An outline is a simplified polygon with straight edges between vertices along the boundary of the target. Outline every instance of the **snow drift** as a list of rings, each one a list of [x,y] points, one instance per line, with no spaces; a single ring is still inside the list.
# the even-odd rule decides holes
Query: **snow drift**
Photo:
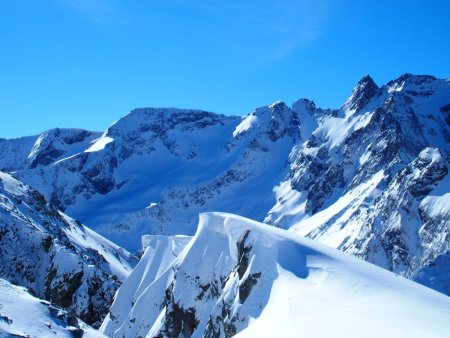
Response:
[[[392,337],[397,336],[420,337],[445,337],[450,329],[450,298],[385,270],[284,230],[279,229],[241,217],[223,213],[205,213],[200,215],[198,230],[192,239],[179,236],[147,238],[147,246],[139,264],[119,290],[109,313],[100,330],[110,337],[229,337],[236,334],[240,337],[362,337]]]

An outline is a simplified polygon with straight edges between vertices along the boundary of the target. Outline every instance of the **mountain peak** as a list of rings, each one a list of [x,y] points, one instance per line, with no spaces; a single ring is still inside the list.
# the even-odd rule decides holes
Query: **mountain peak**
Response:
[[[405,84],[412,86],[419,85],[423,85],[437,80],[435,76],[429,75],[416,75],[409,73],[405,73],[401,75],[397,78],[397,79],[389,81],[386,85],[388,87],[401,87]]]
[[[346,104],[348,108],[355,111],[359,110],[369,103],[372,99],[380,94],[380,89],[370,75],[366,74],[359,80],[357,85],[353,90],[351,97],[348,100]]]
[[[368,74],[365,74],[358,82],[358,86],[365,85],[377,86],[375,82],[372,77]]]

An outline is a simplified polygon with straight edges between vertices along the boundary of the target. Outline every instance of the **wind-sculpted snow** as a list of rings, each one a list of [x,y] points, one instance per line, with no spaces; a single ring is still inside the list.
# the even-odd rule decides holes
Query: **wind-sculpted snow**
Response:
[[[100,331],[111,337],[230,337],[236,335],[240,337],[388,337],[397,336],[420,337],[445,337],[450,329],[450,301],[448,297],[367,263],[289,232],[234,215],[221,213],[201,214],[197,232],[193,238],[156,236],[146,238],[144,255],[135,269],[119,290],[108,315],[101,327]]]
[[[225,116],[198,110],[167,108],[144,108],[134,110],[108,128],[104,133],[58,149],[65,149],[66,155],[52,155],[45,143],[31,138],[0,141],[1,165],[41,192],[53,205],[87,224],[106,237],[130,250],[138,251],[141,235],[193,235],[198,213],[218,210],[238,214],[299,233],[353,254],[448,294],[449,277],[445,267],[450,250],[448,237],[450,222],[447,210],[449,187],[448,170],[450,159],[450,81],[425,75],[406,74],[379,87],[369,75],[360,80],[350,96],[339,109],[321,109],[308,99],[296,100],[291,107],[281,102],[259,108],[244,117]],[[30,158],[39,159],[35,167]]]
[[[67,310],[88,323],[98,327],[112,301],[115,291],[131,271],[135,262],[130,254],[57,210],[47,203],[44,197],[35,190],[23,184],[7,174],[0,172],[0,277],[18,285],[29,288],[33,294]]]

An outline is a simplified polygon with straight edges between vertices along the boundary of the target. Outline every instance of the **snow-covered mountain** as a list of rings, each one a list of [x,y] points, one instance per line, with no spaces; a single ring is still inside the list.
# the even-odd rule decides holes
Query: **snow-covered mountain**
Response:
[[[101,133],[78,129],[69,129],[55,128],[38,135],[12,139],[0,139],[0,170],[5,171],[14,171],[50,165],[61,159],[69,157],[85,149],[91,141],[101,136]]]
[[[16,286],[0,278],[0,337],[4,338],[15,337],[63,337],[72,338],[76,337],[95,338],[106,337],[78,319],[73,315],[47,302],[34,297],[25,288]]]
[[[298,100],[290,107],[281,102],[258,109],[244,117],[225,116],[196,110],[138,108],[115,123],[100,136],[94,133],[72,146],[66,142],[66,155],[37,157],[48,159],[33,167],[28,160],[32,151],[15,151],[10,149],[34,149],[35,154],[41,153],[41,143],[25,138],[13,147],[1,146],[14,140],[0,141],[2,164],[22,180],[41,191],[48,200],[71,216],[81,220],[103,235],[130,250],[138,250],[141,236],[147,234],[192,235],[196,228],[198,213],[218,210],[237,214],[293,231],[357,256],[450,295],[450,194],[448,170],[450,159],[450,80],[406,74],[380,87],[368,76],[362,78],[342,107],[334,110],[318,108],[313,102],[306,99]]]
[[[448,173],[450,158],[450,80],[437,80],[430,76],[414,76],[406,74],[380,88],[368,77],[364,77],[354,90],[352,95],[335,116],[321,116],[317,127],[308,139],[291,154],[293,159],[288,179],[276,187],[277,203],[266,218],[266,222],[290,229],[298,233],[357,256],[450,295],[450,184]],[[313,109],[310,114],[318,115]]]
[[[49,205],[40,193],[18,181],[8,174],[0,172],[0,277],[14,284],[28,288],[37,297],[44,299],[78,317],[87,323],[98,326],[108,310],[115,292],[121,283],[131,272],[136,260],[132,255]],[[14,291],[14,287],[2,285]],[[0,313],[4,306],[0,304]]]
[[[287,157],[299,136],[298,121],[294,112],[281,102],[267,107],[260,108],[246,118],[224,116],[197,110],[159,109],[136,109],[114,124],[99,138],[89,145],[84,151],[45,167],[15,171],[15,175],[42,192],[49,201],[70,215],[85,222],[95,230],[128,249],[139,250],[141,236],[149,233],[158,234],[194,234],[198,213],[205,210],[218,210],[231,211],[257,219],[263,219],[274,203],[272,190],[288,173]]]
[[[119,290],[109,313],[101,327],[100,331],[111,337],[230,337],[237,334],[237,337],[445,337],[450,333],[450,298],[378,267],[287,231],[237,216],[221,213],[201,214],[197,232],[193,238],[182,236],[147,236],[144,240],[145,251],[139,264]]]

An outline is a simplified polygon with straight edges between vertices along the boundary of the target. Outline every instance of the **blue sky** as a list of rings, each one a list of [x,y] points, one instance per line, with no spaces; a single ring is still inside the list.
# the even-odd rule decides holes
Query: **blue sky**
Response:
[[[94,130],[102,130],[135,107],[166,106],[204,109],[225,114],[243,115],[257,107],[279,100],[289,103],[300,97],[310,98],[320,106],[337,108],[342,104],[359,78],[368,72],[380,85],[406,72],[450,77],[450,1],[382,0],[279,0],[275,1],[259,0],[133,0],[0,0],[0,137],[13,137],[34,134],[53,127],[76,127]]]

